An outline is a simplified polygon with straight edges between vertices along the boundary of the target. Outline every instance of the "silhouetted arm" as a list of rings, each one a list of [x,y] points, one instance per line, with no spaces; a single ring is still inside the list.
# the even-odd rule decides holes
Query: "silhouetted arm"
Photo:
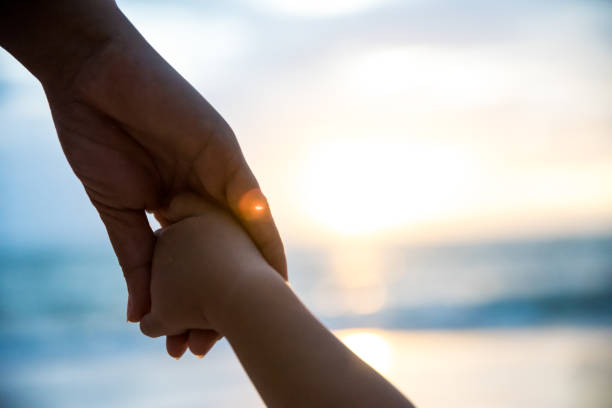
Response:
[[[235,299],[241,299],[225,310],[220,310],[218,316],[212,317],[213,326],[226,336],[252,381],[269,407],[412,407],[409,401],[376,371],[357,357],[313,316],[299,300],[288,286],[271,269],[248,282],[243,282],[235,293]]]

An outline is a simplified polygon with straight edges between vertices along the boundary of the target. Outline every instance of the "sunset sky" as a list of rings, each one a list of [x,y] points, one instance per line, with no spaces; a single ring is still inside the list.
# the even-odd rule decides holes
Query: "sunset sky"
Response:
[[[151,44],[220,111],[234,129],[246,156],[270,201],[282,233],[289,246],[332,242],[349,239],[372,239],[394,242],[417,242],[610,231],[612,222],[612,7],[604,1],[506,2],[379,1],[369,0],[284,1],[280,0],[142,2],[122,0],[117,3]],[[15,242],[42,242],[51,238],[98,241],[104,230],[62,156],[40,85],[3,50],[0,54],[0,232]]]

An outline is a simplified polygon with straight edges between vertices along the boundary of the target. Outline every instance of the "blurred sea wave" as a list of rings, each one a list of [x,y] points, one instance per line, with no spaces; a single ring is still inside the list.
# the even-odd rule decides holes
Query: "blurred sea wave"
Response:
[[[571,237],[542,240],[530,240],[417,248],[393,249],[383,256],[391,259],[384,274],[386,300],[384,306],[374,313],[357,315],[347,314],[326,318],[331,327],[375,327],[389,329],[457,329],[511,327],[527,327],[543,325],[612,326],[612,236],[591,237]]]
[[[288,252],[292,287],[320,319],[331,329],[362,328],[409,331],[418,330],[452,331],[501,329],[536,330],[542,328],[573,327],[585,333],[608,333],[612,325],[612,235],[462,244],[422,247],[392,247],[367,251],[362,248],[326,249],[295,249]],[[77,246],[51,245],[42,247],[0,249],[0,391],[0,406],[72,406],[69,401],[87,401],[103,375],[106,392],[116,393],[113,400],[141,406],[191,406],[193,400],[228,402],[228,394],[220,391],[214,399],[209,392],[196,395],[182,405],[172,398],[169,404],[153,404],[144,399],[130,400],[136,391],[117,385],[129,380],[138,388],[151,381],[163,381],[157,377],[126,376],[124,364],[135,370],[149,360],[156,366],[182,376],[201,374],[195,366],[186,373],[167,365],[162,339],[152,340],[141,335],[136,325],[125,324],[125,285],[113,253],[106,247],[84,249]],[[258,401],[227,344],[222,342],[207,363],[219,370],[230,366],[223,388],[244,396],[244,401]],[[72,394],[65,388],[79,378],[85,383]],[[55,375],[64,375],[61,389],[54,390]],[[39,393],[38,397],[28,394],[30,386]],[[169,390],[184,386],[175,384]]]
[[[446,329],[544,325],[553,324],[590,325],[612,325],[612,236],[603,236],[403,248],[388,248],[379,253],[384,264],[369,263],[364,266],[377,278],[357,287],[343,286],[343,280],[334,279],[341,273],[359,280],[359,271],[334,271],[333,254],[322,249],[305,249],[288,251],[292,286],[308,306],[331,328],[374,327],[389,329]],[[35,351],[57,353],[66,348],[75,351],[64,336],[68,332],[77,332],[81,335],[123,337],[120,345],[112,341],[103,348],[122,348],[133,336],[126,335],[124,313],[126,293],[122,276],[113,254],[105,249],[87,249],[51,246],[47,248],[0,248],[0,344],[3,358],[11,358],[9,350],[23,346]],[[381,286],[385,297],[371,313],[350,309],[351,301],[366,302],[369,293],[380,294]],[[59,344],[46,341],[53,336],[64,339]],[[348,301],[348,305],[338,304],[338,299]],[[347,256],[362,256],[349,252]]]

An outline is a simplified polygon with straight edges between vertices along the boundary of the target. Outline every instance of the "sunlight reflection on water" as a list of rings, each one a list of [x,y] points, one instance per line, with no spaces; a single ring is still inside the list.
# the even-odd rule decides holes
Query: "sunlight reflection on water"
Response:
[[[340,338],[343,343],[357,355],[381,374],[387,375],[391,366],[393,361],[391,348],[385,337],[378,334],[373,330],[351,330],[340,333]]]
[[[382,252],[374,248],[356,244],[336,248],[330,254],[330,264],[332,273],[324,277],[320,283],[320,290],[315,292],[315,305],[330,316],[345,314],[367,314],[374,313],[382,309],[387,298],[387,289],[381,271],[384,266]],[[330,291],[334,292],[334,296],[329,296]]]

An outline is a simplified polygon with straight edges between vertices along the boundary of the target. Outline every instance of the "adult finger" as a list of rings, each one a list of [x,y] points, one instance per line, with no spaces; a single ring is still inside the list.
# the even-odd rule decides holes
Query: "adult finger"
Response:
[[[121,210],[102,205],[98,203],[94,203],[98,210],[107,230],[113,247],[123,271],[128,290],[127,321],[136,322],[150,310],[150,264],[155,243],[155,238],[143,210]]]
[[[225,191],[225,199],[230,209],[240,221],[257,246],[268,263],[286,280],[288,279],[286,261],[283,244],[272,216],[268,201],[261,191],[255,177],[244,160],[239,168],[233,172],[232,176],[228,179]]]
[[[154,218],[158,221],[161,227],[164,228],[170,225],[170,221],[165,217],[158,211],[153,211]]]
[[[166,341],[166,348],[169,355],[176,359],[178,359],[184,354],[187,349],[187,343],[189,335],[189,331],[176,335],[171,335],[167,336]]]
[[[194,330],[189,331],[189,336],[187,341],[189,348],[192,353],[200,358],[204,357],[208,352],[221,337],[216,331],[210,330]]]
[[[97,206],[108,233],[115,252],[119,260],[127,284],[128,294],[127,321],[136,322],[150,310],[150,264],[155,242],[154,236],[144,212],[140,210],[119,210],[98,205]]]
[[[268,263],[273,267],[287,280],[287,268],[282,241],[274,222],[266,199],[261,192],[250,170],[246,167],[245,174],[232,177],[226,193],[229,206],[232,211],[241,222],[257,246]],[[174,197],[167,208],[159,209],[154,212],[157,219],[161,222],[173,224],[185,218],[200,215],[209,211],[214,204],[193,193],[183,193]],[[244,195],[239,193],[245,191]],[[247,189],[254,186],[255,188]]]

